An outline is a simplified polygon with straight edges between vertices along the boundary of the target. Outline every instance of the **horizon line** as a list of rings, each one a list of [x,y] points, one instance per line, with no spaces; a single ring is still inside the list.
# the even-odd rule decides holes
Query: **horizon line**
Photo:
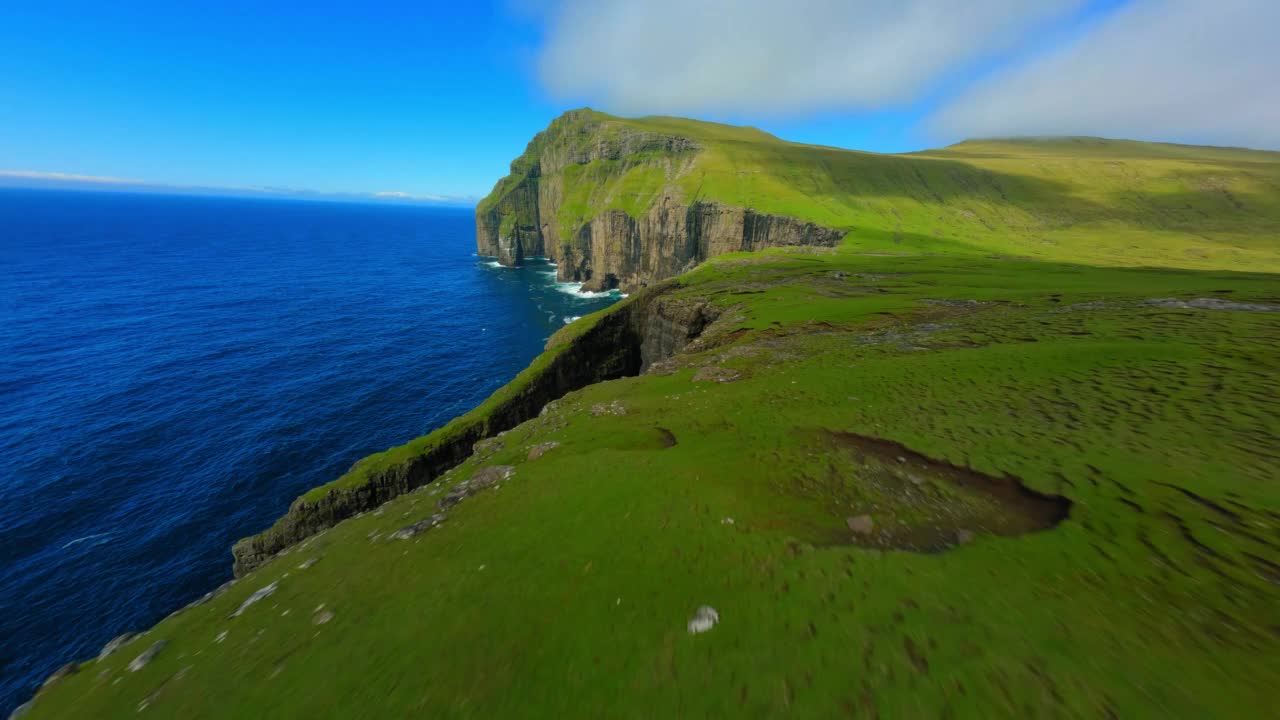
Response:
[[[456,206],[473,206],[479,202],[479,197],[430,194],[418,194],[395,190],[365,191],[324,191],[292,187],[195,185],[149,181],[138,179],[60,172],[8,169],[0,169],[0,188],[65,189],[105,192],[134,192],[179,195],[228,196],[300,199],[322,201],[363,201],[372,203]]]

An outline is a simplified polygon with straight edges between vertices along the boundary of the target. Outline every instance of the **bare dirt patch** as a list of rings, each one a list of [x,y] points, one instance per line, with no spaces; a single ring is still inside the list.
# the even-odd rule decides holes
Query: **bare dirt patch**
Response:
[[[892,441],[843,432],[830,432],[827,437],[836,456],[831,467],[831,492],[826,499],[836,513],[830,538],[834,543],[927,553],[940,552],[972,541],[983,535],[1012,537],[1052,528],[1068,517],[1072,503],[1067,498],[1039,493],[1012,476],[995,477],[927,457]]]
[[[1280,305],[1259,303],[1234,302],[1216,298],[1197,298],[1186,300],[1175,298],[1161,298],[1146,300],[1143,304],[1172,309],[1224,310],[1231,311],[1262,312],[1280,312]]]
[[[660,435],[662,437],[663,447],[668,448],[676,446],[678,441],[674,433],[670,430],[663,427],[658,426],[654,428]]]

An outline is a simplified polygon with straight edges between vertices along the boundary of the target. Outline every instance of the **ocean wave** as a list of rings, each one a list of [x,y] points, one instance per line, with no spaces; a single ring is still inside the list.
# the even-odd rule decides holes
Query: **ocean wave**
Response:
[[[581,319],[582,316],[568,316],[563,319],[565,325],[570,324],[575,321]]]
[[[616,290],[609,290],[597,292],[593,291],[586,291],[582,289],[584,284],[580,282],[557,282],[555,285],[558,291],[581,298],[587,298],[591,299],[609,297],[616,297],[622,294]]]
[[[65,549],[81,543],[102,538],[108,538],[114,535],[114,532],[103,532],[89,535],[72,540],[63,545],[61,549]],[[100,542],[95,542],[94,545],[100,544]]]

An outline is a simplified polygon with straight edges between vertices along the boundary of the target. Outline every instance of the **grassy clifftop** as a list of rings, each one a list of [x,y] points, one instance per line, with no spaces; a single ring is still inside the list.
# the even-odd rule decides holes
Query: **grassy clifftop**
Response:
[[[585,109],[564,115],[535,140],[480,207],[481,213],[494,206],[535,167],[549,147],[567,148],[550,171],[563,178],[566,200],[559,213],[557,230],[562,239],[599,212],[616,208],[638,218],[665,192],[796,218],[848,231],[848,245],[866,251],[1004,254],[1078,263],[1277,270],[1269,241],[1280,234],[1280,153],[1080,138],[967,142],[941,150],[903,155],[884,155],[787,142],[755,129],[665,117],[624,119]],[[624,132],[686,138],[698,148],[681,161],[654,162],[643,153],[590,160],[589,150]],[[566,161],[576,153],[581,162]]]
[[[518,381],[459,422],[484,429],[530,387],[580,387],[485,442],[432,482],[306,539],[197,605],[51,682],[30,708],[29,718],[448,717],[1267,717],[1280,701],[1280,456],[1280,243],[1275,154],[1081,139],[971,143],[911,156],[881,156],[785,143],[757,131],[670,119],[623,121],[593,114],[587,119],[695,141],[667,182],[707,196],[848,229],[841,247],[727,255],[564,329]],[[350,475],[301,501],[352,491],[459,435],[457,425],[357,466]],[[565,362],[614,361],[612,380],[582,386]]]

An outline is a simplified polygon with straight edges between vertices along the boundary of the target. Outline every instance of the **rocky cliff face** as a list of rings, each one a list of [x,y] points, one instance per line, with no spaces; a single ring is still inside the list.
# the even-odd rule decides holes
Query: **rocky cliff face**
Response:
[[[639,131],[586,110],[565,113],[535,138],[511,167],[511,171],[477,207],[477,253],[497,257],[500,263],[517,266],[530,256],[547,256],[557,263],[560,281],[582,282],[588,290],[619,288],[629,292],[682,273],[706,259],[724,253],[794,245],[834,246],[842,240],[845,232],[788,217],[758,213],[750,209],[685,197],[675,180],[692,167],[702,147],[690,138]]]

